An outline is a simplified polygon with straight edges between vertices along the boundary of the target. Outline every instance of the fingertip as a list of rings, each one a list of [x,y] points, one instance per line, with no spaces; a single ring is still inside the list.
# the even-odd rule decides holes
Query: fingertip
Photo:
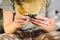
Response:
[[[26,16],[25,17],[26,19],[30,19],[30,17]]]
[[[38,16],[34,17],[37,18],[38,18]]]
[[[31,21],[34,21],[36,19],[32,18],[31,17]]]
[[[43,18],[41,16],[37,16],[34,18]]]

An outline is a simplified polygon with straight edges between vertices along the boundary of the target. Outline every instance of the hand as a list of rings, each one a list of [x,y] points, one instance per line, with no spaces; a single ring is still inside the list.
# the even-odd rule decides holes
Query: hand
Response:
[[[54,30],[55,28],[55,23],[53,18],[49,18],[51,19],[45,17],[37,16],[36,17],[34,20],[32,17],[31,22],[42,30],[44,30],[48,32],[50,32]]]
[[[24,16],[19,14],[16,14],[14,21],[17,25],[17,28],[24,27],[22,26],[26,25],[29,20],[29,17],[28,16]]]

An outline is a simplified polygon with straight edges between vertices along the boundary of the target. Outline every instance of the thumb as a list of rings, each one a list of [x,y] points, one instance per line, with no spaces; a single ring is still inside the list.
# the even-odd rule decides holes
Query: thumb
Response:
[[[55,29],[55,19],[54,18],[50,18],[49,22],[51,27],[51,28]]]
[[[55,19],[54,18],[50,18],[49,22],[51,25],[55,24]]]

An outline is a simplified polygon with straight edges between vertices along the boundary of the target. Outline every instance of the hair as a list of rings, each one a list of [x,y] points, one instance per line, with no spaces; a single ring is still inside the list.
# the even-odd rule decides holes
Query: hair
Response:
[[[36,38],[34,39],[37,40],[60,40],[60,32],[52,32],[50,33],[42,34]]]
[[[19,13],[21,13],[22,14],[26,12],[23,6],[28,3],[31,3],[29,5],[33,3],[31,2],[35,3],[37,1],[39,2],[39,5],[41,5],[40,11],[38,8],[39,12],[38,10],[39,14],[40,12],[43,8],[47,1],[45,0],[18,0],[14,0],[14,6],[15,4],[20,7],[18,9]],[[26,7],[25,5],[26,9],[31,10],[31,14],[33,11],[34,13],[36,9],[34,9],[34,5],[32,11],[29,6]],[[36,3],[35,6],[37,5]],[[16,7],[15,5],[14,7]],[[15,8],[14,10],[16,10]],[[25,4],[24,5],[24,3],[25,3]],[[29,8],[28,9],[28,7],[29,7]],[[32,7],[31,6],[31,8],[32,8]],[[29,13],[30,13],[30,12],[29,11]]]

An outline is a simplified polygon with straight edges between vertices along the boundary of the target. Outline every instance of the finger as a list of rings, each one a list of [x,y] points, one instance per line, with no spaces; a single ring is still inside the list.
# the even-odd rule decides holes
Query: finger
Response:
[[[27,22],[31,21],[29,20],[31,19],[26,19]]]
[[[48,31],[47,30],[49,27],[49,25],[40,24],[32,21],[32,22],[34,25],[42,30]]]
[[[18,28],[24,27],[25,23],[20,23],[22,24],[18,24]]]
[[[45,17],[37,16],[34,18],[45,21],[49,21],[49,19]]]
[[[46,27],[48,26],[40,23],[38,23],[34,21],[31,22],[36,25],[38,27]]]
[[[45,30],[45,27],[38,27],[42,30]]]
[[[25,23],[21,23],[20,25],[25,25]]]
[[[18,19],[29,19],[29,17],[27,16],[20,15],[16,15],[15,18]]]
[[[31,21],[34,21],[40,24],[48,25],[50,23],[45,21],[39,20],[35,19],[37,20],[33,19],[31,19]]]
[[[29,17],[27,16],[16,16],[16,19],[29,19]]]
[[[13,22],[18,23],[24,23],[26,21],[22,20],[16,20]]]

